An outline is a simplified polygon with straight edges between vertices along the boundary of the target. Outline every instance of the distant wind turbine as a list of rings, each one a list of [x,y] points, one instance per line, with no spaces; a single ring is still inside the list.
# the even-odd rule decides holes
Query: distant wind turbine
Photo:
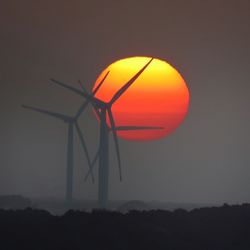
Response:
[[[89,165],[89,167],[91,163],[86,145],[84,139],[83,135],[75,117],[68,116],[63,114],[57,113],[42,109],[30,106],[24,105],[22,105],[22,107],[28,109],[48,115],[58,119],[68,124],[68,132],[67,153],[67,166],[66,187],[66,200],[67,204],[72,202],[73,184],[73,168],[74,162],[73,158],[74,140],[73,138],[74,128],[75,127],[82,145]],[[92,173],[91,172],[92,178],[94,182],[94,178]]]
[[[78,119],[80,115],[86,108],[88,106],[89,100],[86,100],[80,107],[77,112],[75,116],[70,116],[50,111],[35,107],[26,105],[22,105],[23,108],[29,109],[40,113],[45,114],[58,119],[68,124],[68,131],[67,154],[67,163],[66,186],[66,202],[70,204],[72,202],[73,194],[73,174],[74,162],[73,157],[74,145],[73,132],[74,134],[74,129],[75,127],[78,135],[85,154],[89,168],[89,172],[91,175],[93,183],[94,181],[94,177],[92,171],[90,167],[91,166],[91,162],[86,144],[81,130],[78,124]],[[93,96],[97,90],[98,91],[99,88],[102,84],[107,76],[106,74],[103,79],[100,82],[97,88],[93,91]]]

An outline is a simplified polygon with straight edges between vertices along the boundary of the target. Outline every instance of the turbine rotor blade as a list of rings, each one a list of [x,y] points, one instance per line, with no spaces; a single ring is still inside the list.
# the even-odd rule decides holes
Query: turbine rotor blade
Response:
[[[83,96],[86,98],[89,96],[87,94],[82,94],[84,93],[78,89],[67,84],[66,84],[54,79],[51,79],[52,82],[56,83],[56,84],[68,89],[77,94]],[[85,97],[84,95],[85,95],[87,96]]]
[[[28,109],[41,113],[46,114],[53,117],[60,119],[64,121],[66,121],[72,118],[70,117],[69,116],[54,112],[50,111],[35,107],[26,105],[22,105],[23,108]]]
[[[94,96],[102,85],[109,74],[110,72],[109,70],[102,79],[96,88],[93,90],[92,94],[93,98]],[[95,111],[99,118],[100,118],[100,113],[96,104],[94,103],[92,103],[92,105]]]
[[[93,162],[92,160],[91,166],[84,179],[85,183],[86,182],[88,178],[91,173],[92,171],[93,173],[93,169],[97,160],[99,156],[99,148],[95,156]]]
[[[95,95],[104,82],[110,72],[109,70],[102,79],[98,85],[93,91],[92,94],[93,92],[93,97]]]
[[[152,61],[155,58],[151,58],[147,64],[139,71],[124,85],[116,92],[112,98],[109,103],[111,105],[118,99],[119,99],[122,94],[133,84],[135,80],[139,77]]]
[[[117,131],[121,131],[136,130],[160,130],[164,129],[164,127],[160,127],[148,126],[119,126],[114,129]]]
[[[94,96],[101,86],[105,80],[108,75],[110,71],[108,71],[102,79],[96,88],[94,89],[93,93],[89,94],[88,94],[86,89],[85,88],[81,83],[79,80],[79,82],[82,87],[83,91],[91,97],[95,97]],[[79,109],[75,117],[77,119],[86,108],[91,100],[89,99],[91,98],[87,98],[87,99],[82,105]],[[95,103],[92,103],[95,110],[98,116],[99,116],[99,113],[95,105],[94,104]]]
[[[80,80],[78,82],[84,93],[88,94],[88,92]]]
[[[85,101],[80,107],[75,116],[76,121],[82,113],[87,107],[90,101],[90,99],[89,99],[85,100]]]
[[[77,94],[82,96],[87,99],[90,99],[91,102],[94,102],[99,105],[104,105],[105,103],[98,99],[94,97],[89,94],[83,92],[78,89],[67,84],[66,84],[54,79],[51,79],[52,82],[60,86],[72,91],[73,92]]]
[[[89,155],[85,141],[83,135],[79,126],[77,122],[75,122],[75,126],[77,130],[78,135],[85,153],[87,160],[89,168],[91,172],[92,182],[94,182],[94,176],[91,170],[91,163]]]
[[[110,107],[106,110],[108,110],[109,119],[110,119],[111,128],[113,135],[116,151],[117,155],[119,171],[120,181],[122,181],[121,164],[120,154],[118,140],[117,134],[115,128],[115,123],[111,109],[111,107]]]

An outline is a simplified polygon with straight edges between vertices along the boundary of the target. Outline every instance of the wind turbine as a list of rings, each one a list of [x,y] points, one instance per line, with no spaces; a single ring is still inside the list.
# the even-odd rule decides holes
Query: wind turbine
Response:
[[[68,129],[67,156],[67,160],[66,183],[66,196],[65,198],[67,203],[70,204],[72,203],[73,191],[73,174],[74,162],[73,158],[74,146],[74,138],[73,140],[74,128],[75,128],[79,137],[82,146],[87,159],[87,162],[90,169],[89,170],[90,173],[92,178],[92,181],[94,181],[94,177],[92,171],[90,167],[91,166],[91,162],[86,144],[81,130],[78,124],[78,119],[80,115],[86,108],[90,100],[86,100],[80,107],[77,112],[75,116],[70,116],[63,114],[54,112],[39,108],[31,106],[26,105],[22,105],[23,108],[29,109],[40,113],[45,114],[60,120],[64,122],[68,125]],[[96,93],[106,78],[108,74],[106,74],[97,87],[93,92],[93,96]]]
[[[127,82],[116,92],[109,102],[105,102],[99,99],[94,96],[94,92],[91,94],[86,93],[86,91],[82,91],[67,84],[58,81],[52,78],[51,81],[76,93],[84,97],[89,102],[91,102],[98,114],[100,121],[100,141],[98,153],[99,159],[98,197],[99,205],[100,208],[106,208],[108,199],[108,188],[109,166],[109,142],[108,138],[109,130],[111,129],[113,135],[116,152],[118,161],[119,171],[120,180],[122,180],[121,165],[120,154],[117,135],[116,131],[118,130],[115,125],[115,123],[112,112],[112,106],[121,96],[135,81],[143,72],[153,60],[155,58],[151,58],[145,66],[143,67]],[[111,128],[109,128],[106,122],[107,118],[107,114],[110,121]],[[146,129],[158,129],[160,128],[147,127],[143,127]],[[136,126],[130,126],[136,129]],[[138,129],[142,129],[139,126]],[[97,159],[97,155],[94,160]],[[109,72],[105,75],[109,74]],[[99,85],[97,88],[101,86]]]

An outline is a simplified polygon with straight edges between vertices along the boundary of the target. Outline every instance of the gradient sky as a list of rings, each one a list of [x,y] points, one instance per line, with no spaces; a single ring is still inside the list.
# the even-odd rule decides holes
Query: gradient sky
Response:
[[[20,194],[33,197],[49,196],[63,197],[65,190],[66,125],[57,120],[20,108],[20,104],[28,104],[73,115],[82,101],[80,97],[74,95],[50,83],[49,79],[53,77],[75,85],[80,78],[89,89],[103,69],[114,61],[125,57],[143,55],[156,57],[167,61],[179,70],[186,81],[190,91],[190,107],[188,116],[183,124],[171,136],[157,141],[145,143],[120,141],[124,179],[123,183],[119,183],[118,172],[115,155],[111,156],[110,199],[140,199],[185,202],[228,203],[250,202],[250,109],[250,4],[249,0],[171,1],[99,1],[95,0],[87,1],[32,1],[2,0],[0,10],[0,111],[1,115],[0,130],[0,194]],[[82,178],[87,171],[86,163],[81,148],[76,147],[75,197],[95,199],[97,195],[97,187],[90,182],[84,183]],[[85,117],[80,118],[93,156],[98,140],[98,125],[89,110]]]

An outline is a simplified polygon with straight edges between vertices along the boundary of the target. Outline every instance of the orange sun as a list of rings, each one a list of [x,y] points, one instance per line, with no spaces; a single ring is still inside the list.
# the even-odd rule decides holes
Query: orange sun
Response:
[[[189,103],[189,92],[184,80],[177,70],[164,61],[158,59],[154,59],[141,75],[137,79],[112,106],[112,111],[116,126],[148,126],[161,127],[164,129],[154,130],[118,131],[118,136],[124,139],[131,140],[149,140],[158,139],[168,135],[176,129],[182,122],[187,114]],[[95,96],[103,101],[108,102],[118,90],[151,59],[148,57],[132,57],[116,61],[108,66],[100,75],[97,79],[94,85],[94,89],[109,70],[110,73],[101,87],[95,95]],[[107,120],[108,125],[110,126],[109,120]]]

